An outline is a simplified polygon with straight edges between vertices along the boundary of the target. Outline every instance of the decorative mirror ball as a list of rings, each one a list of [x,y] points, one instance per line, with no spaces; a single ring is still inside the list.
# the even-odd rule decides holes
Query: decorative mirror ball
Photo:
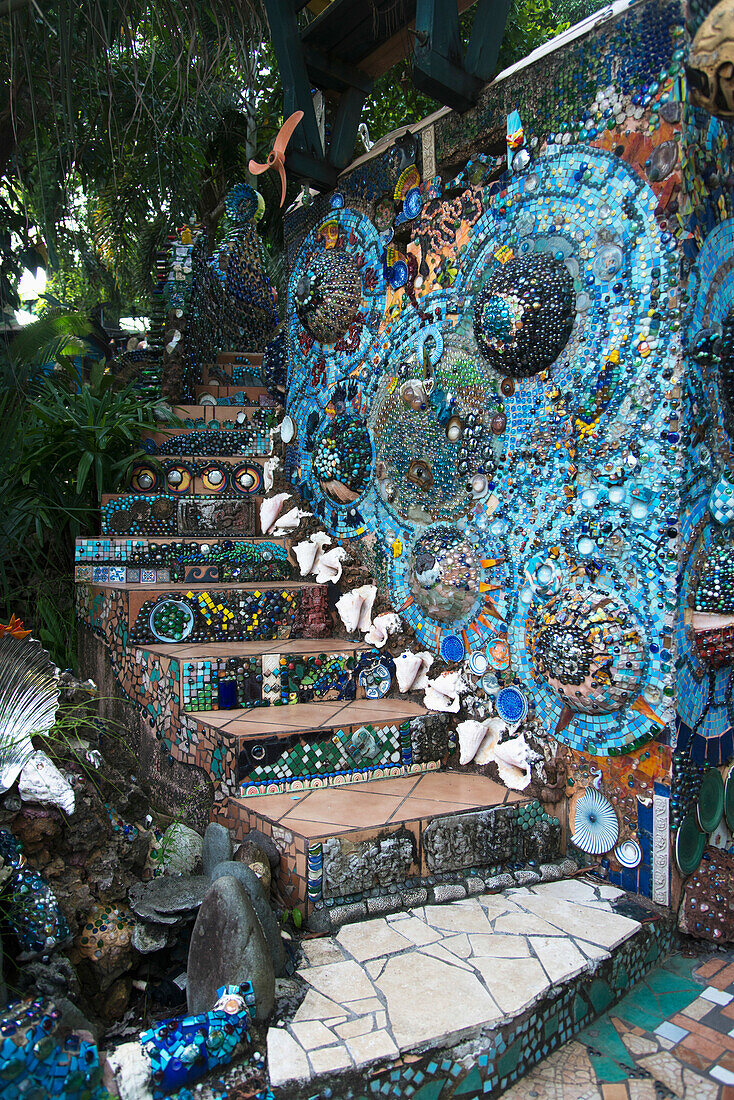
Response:
[[[483,354],[499,371],[516,378],[530,377],[551,366],[564,349],[572,331],[575,315],[575,298],[573,280],[564,263],[543,252],[517,256],[496,267],[477,297],[474,308],[474,335]]]

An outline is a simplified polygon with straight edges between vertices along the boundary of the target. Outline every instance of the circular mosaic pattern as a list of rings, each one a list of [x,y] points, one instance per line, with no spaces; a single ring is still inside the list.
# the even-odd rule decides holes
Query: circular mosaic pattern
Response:
[[[362,494],[370,482],[372,462],[372,445],[366,423],[360,418],[345,413],[334,418],[321,436],[314,455],[313,468],[323,493],[333,502],[339,504],[351,504]]]
[[[444,623],[452,622],[465,616],[473,607],[481,578],[481,568],[471,545],[463,539],[459,532],[447,526],[433,529],[418,539],[413,549],[409,572],[410,590],[416,603],[427,614],[437,621]]]
[[[353,256],[341,250],[329,249],[313,255],[298,279],[295,289],[296,312],[303,325],[314,339],[323,344],[333,344],[347,332],[357,313],[361,302],[362,288],[359,270]]]
[[[626,603],[618,596],[601,590],[567,588],[537,610],[531,632],[530,645],[535,674],[547,684],[572,711],[585,714],[609,714],[620,710],[633,702],[640,693],[646,664],[646,643],[641,630]]]
[[[549,367],[565,347],[572,330],[575,316],[575,298],[572,278],[563,261],[543,252],[519,256],[497,266],[477,298],[474,309],[474,334],[480,348],[488,360],[504,374],[519,378],[532,376]]]

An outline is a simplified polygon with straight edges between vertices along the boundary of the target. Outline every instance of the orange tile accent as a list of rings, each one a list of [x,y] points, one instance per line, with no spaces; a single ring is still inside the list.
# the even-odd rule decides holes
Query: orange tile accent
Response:
[[[726,964],[726,960],[718,959],[711,959],[694,970],[693,973],[697,978],[702,978],[708,981],[712,976],[720,971]]]
[[[625,1082],[619,1082],[615,1083],[606,1083],[602,1085],[602,1092],[603,1100],[629,1100],[629,1093]]]

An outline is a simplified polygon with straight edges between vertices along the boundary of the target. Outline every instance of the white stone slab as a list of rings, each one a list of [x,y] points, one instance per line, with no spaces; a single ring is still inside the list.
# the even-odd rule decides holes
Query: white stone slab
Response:
[[[570,938],[544,937],[530,937],[529,942],[552,983],[563,981],[581,972],[588,964],[588,960]]]
[[[411,914],[397,925],[397,930],[401,935],[407,937],[414,945],[423,945],[428,943],[437,942],[443,938],[442,933],[430,927],[416,916]]]
[[[597,891],[591,884],[579,879],[567,879],[554,882],[541,884],[533,888],[532,892],[541,896],[558,898],[571,901],[599,901]]]
[[[359,962],[400,951],[413,945],[413,941],[400,934],[396,928],[392,927],[383,919],[343,926],[335,937],[340,945]]]
[[[549,896],[534,896],[526,899],[524,905],[534,914],[574,937],[609,948],[614,947],[640,928],[639,922],[599,908],[594,908],[560,900]]]
[[[267,1041],[267,1050],[269,1077],[271,1086],[276,1087],[290,1081],[299,1080],[308,1080],[311,1076],[311,1069],[306,1054],[293,1037],[283,1028],[272,1027],[268,1030]]]
[[[335,1034],[319,1021],[312,1021],[294,1022],[291,1027],[292,1033],[298,1042],[305,1050],[309,1051],[318,1047],[325,1046],[335,1043]]]
[[[338,1035],[342,1039],[348,1039],[360,1035],[366,1034],[372,1031],[374,1027],[374,1018],[371,1014],[354,1020],[348,1021],[335,1029]]]
[[[476,934],[469,937],[474,957],[494,957],[517,958],[529,957],[530,953],[526,938],[518,935],[488,934]]]
[[[324,937],[316,939],[303,941],[301,945],[306,964],[313,966],[323,965],[344,961],[344,955],[336,941],[331,937]]]
[[[323,966],[300,969],[297,973],[320,993],[341,1003],[346,1003],[351,1000],[367,998],[374,996],[374,988],[366,973],[355,961],[346,961]],[[333,1010],[329,1015],[336,1015]]]
[[[521,959],[492,959],[475,959],[475,966],[480,972],[489,991],[503,1013],[507,1014],[517,1012],[531,1004],[550,987],[550,981],[540,963],[535,958]]]
[[[347,1046],[351,1056],[358,1067],[379,1060],[399,1057],[399,1051],[395,1043],[387,1031],[381,1029],[362,1036],[357,1036],[347,1040]]]
[[[487,914],[477,900],[473,899],[466,901],[458,901],[449,905],[432,905],[424,907],[425,921],[434,928],[459,933],[487,932],[491,930],[488,919]]]
[[[442,946],[456,956],[465,959],[469,957],[472,953],[472,947],[469,938],[466,934],[458,934],[447,938],[442,941]]]
[[[320,1020],[324,1021],[337,1016],[343,1011],[338,1003],[323,996],[314,990],[309,989],[294,1016],[294,1021]]]
[[[452,1040],[480,1025],[498,1020],[501,1015],[493,999],[475,976],[419,951],[389,958],[382,976],[374,982],[386,1000],[388,1016],[395,1040],[402,1050],[433,1042]]]
[[[335,1046],[322,1048],[312,1051],[309,1056],[314,1072],[318,1074],[336,1071],[352,1066],[352,1060],[345,1045],[340,1044]]]

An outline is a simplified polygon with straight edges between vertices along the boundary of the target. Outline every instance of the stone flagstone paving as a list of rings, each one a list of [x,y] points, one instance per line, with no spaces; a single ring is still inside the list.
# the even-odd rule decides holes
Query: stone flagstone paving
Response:
[[[362,1067],[409,1052],[449,1044],[492,1027],[526,1009],[555,985],[589,969],[640,928],[639,922],[614,912],[610,903],[624,892],[603,884],[577,879],[506,891],[437,906],[427,906],[343,927],[336,935],[303,943],[306,960],[297,973],[309,984],[308,992],[287,1027],[270,1027],[268,1034],[268,1061],[273,1086],[330,1072]]]

